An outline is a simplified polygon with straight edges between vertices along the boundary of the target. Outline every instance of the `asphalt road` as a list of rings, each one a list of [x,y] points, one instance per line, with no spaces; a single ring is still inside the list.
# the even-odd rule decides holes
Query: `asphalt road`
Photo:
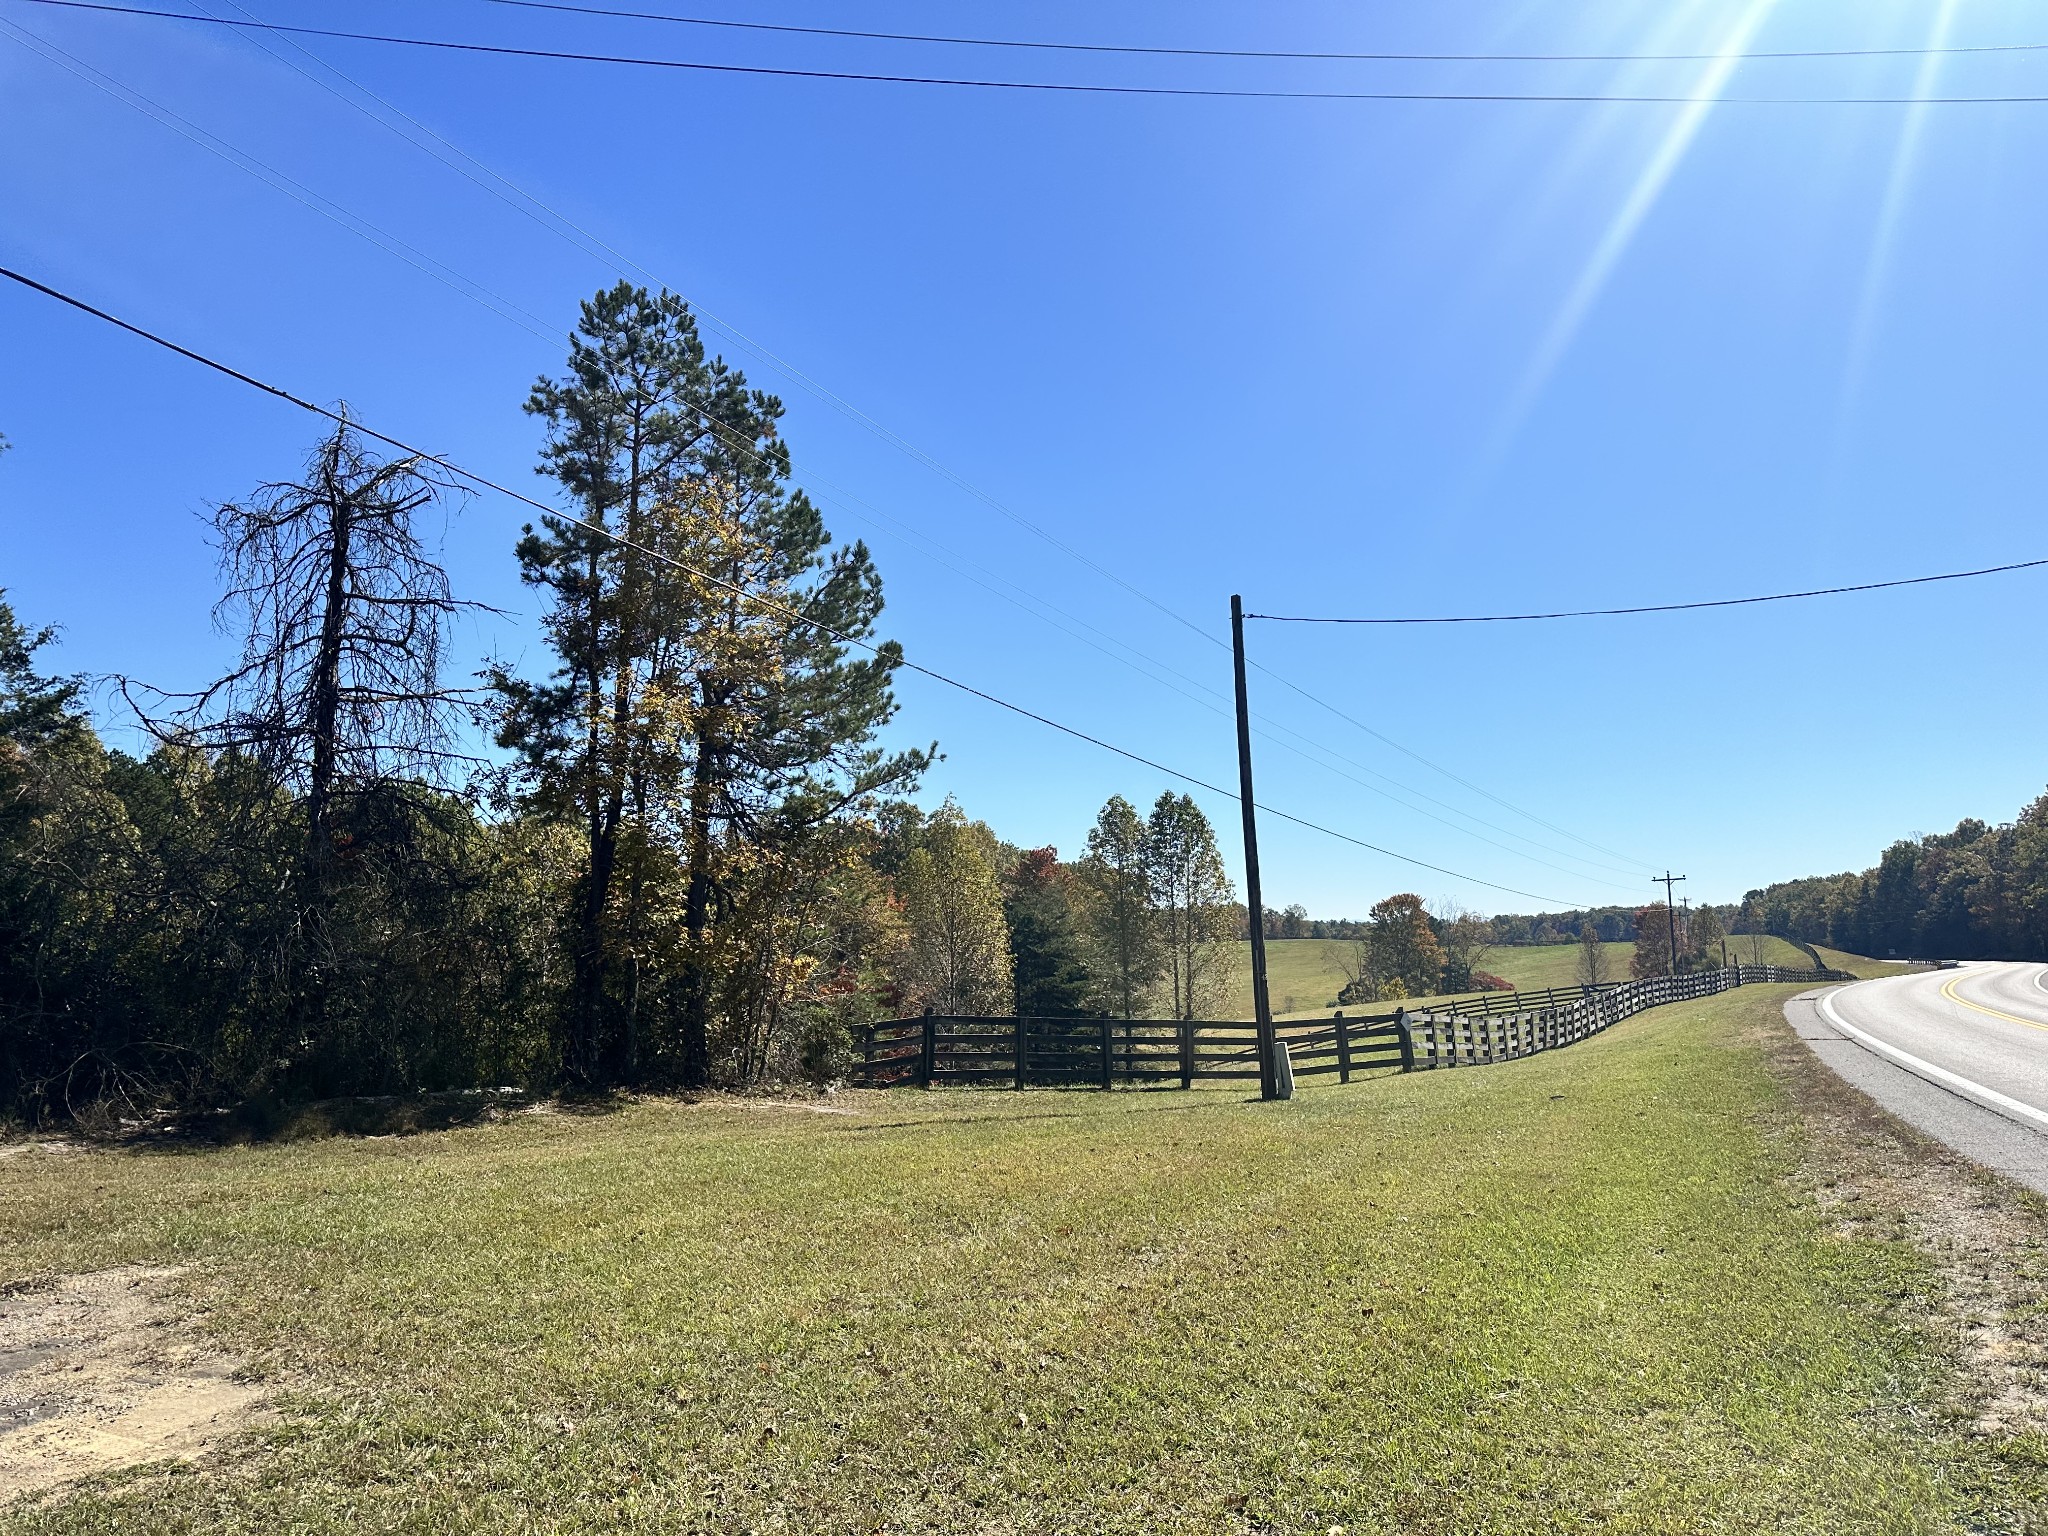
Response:
[[[2043,1193],[2048,1193],[2048,965],[1984,962],[1953,969],[1886,978],[1803,994],[1787,1005],[1787,1016],[1799,1034],[1831,1068],[1888,1110],[1967,1156]]]

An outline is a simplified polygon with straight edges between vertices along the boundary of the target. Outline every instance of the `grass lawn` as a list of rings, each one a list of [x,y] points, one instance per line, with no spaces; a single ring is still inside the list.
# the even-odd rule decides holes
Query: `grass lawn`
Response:
[[[1848,970],[1865,979],[1904,973],[1915,968],[1910,963],[1875,959],[1859,956],[1817,945],[1816,949],[1830,967]]]
[[[1894,1226],[1844,1224],[1810,1193],[1798,1120],[1760,1042],[1790,988],[1754,988],[1638,1017],[1581,1046],[1506,1066],[1308,1088],[1294,1103],[1261,1105],[1229,1091],[843,1094],[831,1114],[768,1104],[654,1102],[410,1137],[155,1153],[22,1153],[0,1161],[0,1281],[133,1263],[178,1264],[210,1330],[275,1374],[285,1414],[236,1453],[174,1476],[133,1474],[0,1512],[0,1532],[1233,1532],[1921,1532],[2020,1529],[1996,1513],[2048,1492],[2022,1454],[2000,1461],[1940,1414],[1951,1364],[1911,1315],[1941,1284],[1929,1260]]]

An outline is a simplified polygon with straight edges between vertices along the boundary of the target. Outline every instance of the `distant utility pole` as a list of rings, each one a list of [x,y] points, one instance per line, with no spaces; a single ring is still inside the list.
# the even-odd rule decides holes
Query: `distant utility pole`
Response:
[[[1653,877],[1652,883],[1661,883],[1665,885],[1667,894],[1667,922],[1669,942],[1667,965],[1667,974],[1676,975],[1677,939],[1676,915],[1672,892],[1675,883],[1682,882],[1688,877],[1671,875],[1667,869],[1666,876]]]
[[[1246,896],[1262,1099],[1276,1099],[1279,1089],[1275,1060],[1275,1033],[1269,997],[1256,824],[1241,596],[1232,595],[1231,608],[1241,809],[1246,869]]]

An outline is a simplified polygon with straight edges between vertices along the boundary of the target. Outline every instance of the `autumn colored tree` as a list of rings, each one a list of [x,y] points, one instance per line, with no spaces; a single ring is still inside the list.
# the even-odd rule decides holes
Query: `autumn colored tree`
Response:
[[[1446,960],[1421,897],[1412,893],[1400,893],[1383,899],[1370,909],[1367,945],[1372,975],[1382,984],[1398,982],[1402,989],[1399,996],[1426,997],[1438,992]]]
[[[1675,968],[1670,936],[1674,920],[1664,904],[1652,903],[1637,910],[1635,914],[1636,941],[1630,967],[1632,976],[1639,979],[1672,974]]]

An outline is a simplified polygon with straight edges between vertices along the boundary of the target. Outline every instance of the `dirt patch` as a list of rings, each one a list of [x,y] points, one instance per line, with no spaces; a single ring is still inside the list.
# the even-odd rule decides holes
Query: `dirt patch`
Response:
[[[129,1266],[0,1292],[0,1500],[86,1475],[168,1458],[188,1458],[255,1419],[263,1389],[236,1375],[235,1363],[205,1348],[184,1327],[165,1290],[176,1271]]]
[[[1908,1235],[1933,1259],[1944,1283],[1921,1317],[1959,1364],[1944,1411],[1975,1434],[1990,1437],[2048,1433],[2048,1205],[2030,1192],[1999,1178],[1882,1110],[1823,1065],[1781,1018],[1761,1042],[1793,1101],[1805,1140],[1804,1177],[1810,1192],[1844,1235]]]
[[[837,1116],[856,1116],[860,1113],[857,1109],[802,1100],[762,1098],[733,1098],[716,1101],[717,1107],[752,1112],[787,1112]]]

